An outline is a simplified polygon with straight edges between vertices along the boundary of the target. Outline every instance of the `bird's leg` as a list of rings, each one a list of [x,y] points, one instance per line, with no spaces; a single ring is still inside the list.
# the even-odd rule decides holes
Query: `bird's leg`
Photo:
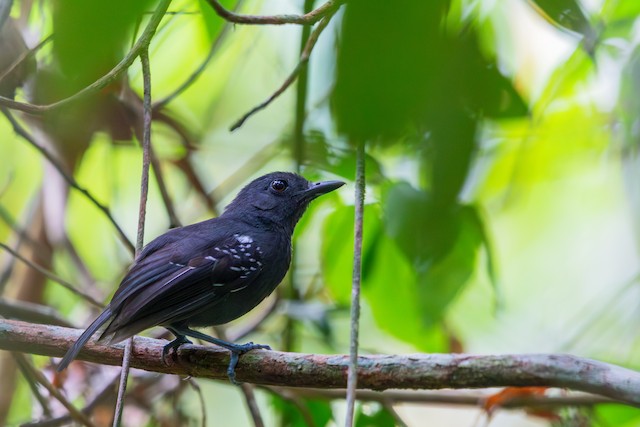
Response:
[[[172,341],[163,347],[162,356],[163,363],[167,364],[166,361],[166,357],[172,349],[177,353],[177,349],[183,344],[189,344],[193,343],[184,335],[172,328],[167,328],[170,332],[177,337]]]
[[[231,353],[230,362],[227,371],[229,379],[233,384],[238,385],[240,384],[235,380],[235,369],[239,360],[239,356],[249,351],[256,349],[265,349],[270,350],[271,348],[267,345],[255,344],[251,342],[243,344],[238,344],[230,343],[221,339],[212,337],[203,333],[193,330],[187,327],[175,327],[175,326],[170,329],[175,335],[184,337],[187,336],[209,342],[228,349]]]

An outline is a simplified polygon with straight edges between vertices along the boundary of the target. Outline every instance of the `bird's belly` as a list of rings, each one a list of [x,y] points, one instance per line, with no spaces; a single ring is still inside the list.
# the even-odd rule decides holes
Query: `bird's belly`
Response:
[[[190,326],[208,326],[225,324],[238,318],[249,312],[273,292],[282,279],[278,279],[275,283],[253,283],[247,287],[236,292],[229,293],[215,305],[205,309],[186,320]]]

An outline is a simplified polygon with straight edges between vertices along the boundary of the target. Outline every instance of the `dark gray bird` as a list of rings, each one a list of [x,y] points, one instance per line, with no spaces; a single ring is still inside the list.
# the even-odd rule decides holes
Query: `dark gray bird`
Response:
[[[175,335],[175,339],[163,348],[163,358],[171,350],[190,342],[187,337],[197,338],[226,348],[232,352],[228,373],[230,380],[235,383],[235,367],[241,354],[254,349],[270,347],[251,343],[238,345],[209,336],[190,328],[224,324],[241,316],[250,311],[272,292],[285,276],[291,262],[291,240],[295,226],[312,200],[345,185],[340,180],[311,183],[299,175],[286,172],[274,172],[256,179],[242,189],[220,217],[169,231],[150,242],[141,252],[122,281],[109,304],[66,353],[58,367],[58,371],[65,369],[89,339],[106,324],[99,341],[117,343],[153,326],[164,326]]]

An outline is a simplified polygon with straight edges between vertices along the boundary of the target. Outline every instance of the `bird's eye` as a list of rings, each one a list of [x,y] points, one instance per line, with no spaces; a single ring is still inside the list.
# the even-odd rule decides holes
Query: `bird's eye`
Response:
[[[276,191],[279,192],[283,192],[288,186],[288,185],[287,181],[283,180],[274,180],[271,184],[271,188]]]

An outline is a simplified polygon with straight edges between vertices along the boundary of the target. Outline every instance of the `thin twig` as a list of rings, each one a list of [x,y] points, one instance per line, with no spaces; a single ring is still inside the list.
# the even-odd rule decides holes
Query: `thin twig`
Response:
[[[240,387],[245,397],[245,401],[252,417],[253,421],[255,427],[264,427],[264,423],[256,400],[253,386],[249,384],[241,384]]]
[[[401,403],[466,406],[483,406],[491,393],[466,390],[456,391],[420,391],[396,390],[376,391],[359,389],[357,393],[357,399],[361,401],[367,401],[383,403],[390,402],[397,404]],[[590,406],[615,402],[609,398],[597,395],[579,392],[571,392],[568,394],[547,396],[541,395],[519,396],[504,402],[499,407],[509,409],[528,407],[534,408],[543,407]],[[332,400],[343,399],[346,391],[341,389],[298,388],[269,386],[264,388],[282,393],[286,395],[288,392],[293,393],[298,397]]]
[[[70,323],[64,317],[51,307],[31,302],[4,298],[0,296],[0,311],[3,317],[36,323],[45,324],[68,327],[75,327]]]
[[[36,243],[26,230],[14,220],[4,206],[0,205],[0,217],[9,227],[13,232],[17,234],[17,240],[15,241],[13,250],[18,252],[25,242],[29,245],[34,255],[45,259],[50,255],[42,253],[51,250]],[[16,257],[9,257],[0,276],[0,295],[2,295],[7,284],[11,276],[16,263]],[[31,224],[35,209],[32,207],[22,214],[22,220],[27,224]]]
[[[266,25],[280,25],[287,24],[312,25],[327,15],[335,11],[343,4],[345,0],[330,0],[316,9],[304,15],[277,15],[267,16],[245,15],[237,14],[226,9],[216,0],[206,0],[220,17],[230,22],[237,24]]]
[[[160,161],[155,153],[154,147],[150,147],[149,154],[154,176],[164,205],[169,219],[169,228],[173,228],[181,226],[181,222],[178,217],[172,200],[169,194],[161,167]],[[142,144],[144,137],[144,129],[141,131],[136,125],[136,136]]]
[[[151,99],[151,82],[148,49],[143,49],[140,54],[142,66],[144,91],[143,102],[143,139],[142,143],[143,153],[143,159],[141,181],[141,188],[136,245],[136,255],[142,250],[144,239],[144,234],[149,181],[149,172],[151,160],[151,155],[150,151],[151,143],[151,124],[152,120]]]
[[[143,160],[141,178],[141,184],[137,233],[136,246],[136,258],[143,248],[144,242],[144,234],[149,181],[149,172],[151,160],[150,148],[151,146],[151,124],[152,120],[151,99],[151,81],[149,60],[148,46],[140,51],[140,57],[142,68],[144,92],[143,101],[143,138],[142,142],[143,154]],[[126,343],[123,358],[121,374],[114,418],[113,427],[119,427],[121,423],[122,412],[123,410],[132,351],[135,337],[131,337]]]
[[[306,106],[308,94],[309,66],[308,68],[308,60],[300,69],[296,91],[296,99],[293,138],[293,155],[296,165],[296,172],[300,173],[302,165],[304,161],[304,145],[305,141],[304,132],[304,128],[306,117]],[[300,42],[300,57],[304,56],[308,46],[311,33],[311,27],[305,26],[301,29]],[[304,0],[303,10],[306,14],[311,11],[314,4],[314,0]]]
[[[307,86],[309,68],[307,63],[300,68],[296,90],[296,98],[294,124],[292,143],[292,150],[296,173],[300,173],[303,162],[303,148],[305,140],[303,131],[305,120],[305,113],[308,85]],[[296,272],[298,267],[297,244],[297,239],[294,239],[291,246],[292,254],[290,265],[290,270],[292,273],[288,275],[288,281],[278,294],[291,301],[299,301],[301,297],[296,281]],[[286,351],[293,351],[295,347],[296,332],[295,328],[296,320],[291,316],[285,316],[286,322],[283,329],[282,347]],[[311,26],[303,26],[301,32],[300,37],[299,54],[302,56],[307,46],[311,30]],[[303,9],[304,14],[310,12],[313,8],[314,0],[304,0]],[[284,426],[290,422],[286,412],[283,412],[280,424]]]
[[[207,55],[200,65],[189,75],[185,81],[181,84],[171,93],[164,98],[154,103],[153,108],[154,111],[162,109],[179,95],[187,89],[199,78],[222,44],[225,38],[233,26],[232,22],[226,21],[218,34],[212,44]],[[238,11],[244,0],[238,0],[232,12]]]
[[[114,413],[113,427],[119,427],[121,424],[128,378],[129,377],[131,356],[133,348],[134,337],[132,337],[126,341],[123,354],[121,371],[119,381],[118,391]]]
[[[51,408],[49,407],[49,403],[47,399],[43,396],[38,387],[38,382],[32,373],[32,371],[22,362],[27,360],[26,357],[22,358],[15,358],[15,353],[11,353],[20,371],[26,380],[31,390],[31,393],[34,395],[41,406],[43,411],[43,415],[49,419],[52,415]]]
[[[103,308],[103,304],[93,298],[93,297],[78,289],[72,284],[50,271],[30,260],[24,257],[0,241],[0,247],[33,269],[55,282],[59,284],[74,294],[77,295],[96,307]]]
[[[260,387],[271,392],[278,396],[282,399],[287,401],[294,405],[297,408],[305,423],[309,427],[315,427],[316,425],[312,415],[308,407],[304,403],[298,394],[298,390],[289,389],[284,387]],[[285,425],[289,424],[283,423]]]
[[[18,224],[16,220],[11,215],[7,209],[2,205],[0,205],[0,218],[21,240],[28,244],[34,249],[38,249],[39,245],[29,234],[26,228]],[[21,220],[25,223],[29,224],[31,222],[31,218],[28,216],[33,214],[29,213],[26,219],[24,214],[22,214]]]
[[[363,142],[358,142],[356,155],[355,208],[354,235],[354,256],[351,301],[351,313],[350,317],[351,327],[350,352],[347,386],[347,409],[345,421],[345,427],[351,427],[353,424],[354,410],[356,397],[358,360],[358,343],[360,308],[360,293],[362,266],[362,252],[363,224],[365,189],[365,154]]]
[[[87,416],[74,407],[58,389],[52,385],[46,377],[38,370],[33,367],[26,358],[25,356],[19,353],[12,352],[12,355],[16,361],[16,363],[22,366],[29,371],[29,374],[34,378],[56,399],[68,410],[71,417],[77,422],[89,427],[94,426]]]
[[[13,109],[33,114],[38,114],[65,106],[91,95],[95,94],[115,81],[125,72],[129,69],[142,50],[148,48],[151,39],[154,35],[162,18],[166,12],[171,0],[160,0],[157,8],[151,16],[148,23],[143,32],[133,47],[115,67],[102,77],[74,94],[68,97],[51,104],[43,105],[39,105],[15,101],[10,98],[0,96],[0,105]]]
[[[188,378],[187,381],[192,388],[194,389],[198,396],[201,408],[201,426],[206,427],[207,423],[207,418],[206,405],[202,390],[198,382],[193,378]]]
[[[117,232],[122,242],[133,255],[134,247],[122,229],[115,220],[107,206],[101,203],[85,188],[80,186],[73,176],[66,171],[64,167],[46,148],[39,144],[27,130],[21,126],[19,122],[14,118],[10,111],[3,107],[0,107],[0,111],[5,115],[13,127],[14,131],[40,152],[54,167],[67,183],[85,196],[93,204],[104,213],[104,214],[113,225]]]
[[[68,254],[73,264],[74,264],[83,284],[83,288],[91,289],[95,294],[102,295],[99,289],[96,285],[96,281],[83,259],[79,255],[74,245],[69,238],[66,232],[62,244],[65,250]]]
[[[283,83],[270,97],[247,112],[230,127],[230,131],[233,131],[242,126],[247,119],[257,112],[265,108],[278,97],[294,82],[309,60],[312,51],[319,37],[334,15],[337,9],[334,9],[329,12],[320,22],[309,37],[304,48],[301,53],[299,61],[295,68],[286,79]]]
[[[88,416],[88,415],[92,413],[96,407],[103,404],[115,394],[115,388],[119,379],[119,374],[111,379],[101,391],[97,393],[93,399],[84,407],[80,411]],[[59,417],[22,424],[21,427],[56,427],[69,424],[72,420],[71,416],[68,413]]]
[[[28,50],[24,52],[7,68],[0,74],[0,83],[9,75],[18,67],[45,45],[52,40],[52,35],[50,35],[45,38],[33,48]]]

